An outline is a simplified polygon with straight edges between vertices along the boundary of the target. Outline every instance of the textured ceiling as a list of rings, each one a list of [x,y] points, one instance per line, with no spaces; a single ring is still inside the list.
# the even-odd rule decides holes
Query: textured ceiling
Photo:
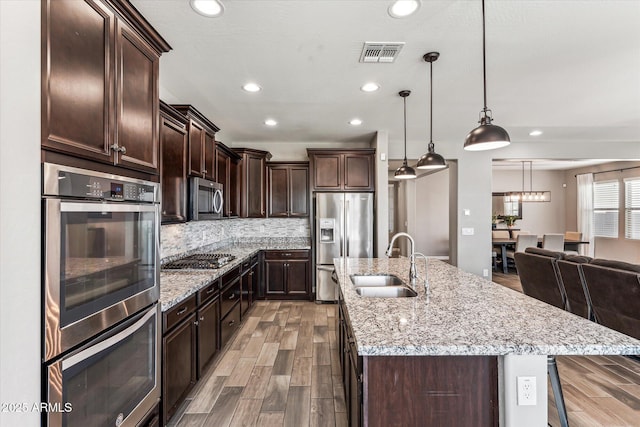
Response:
[[[131,0],[174,49],[161,58],[161,96],[169,102],[192,103],[222,129],[220,136],[224,142],[368,142],[377,130],[388,130],[391,143],[402,143],[402,100],[396,93],[405,88],[413,91],[407,100],[409,144],[424,145],[428,135],[428,64],[422,61],[422,54],[436,50],[442,55],[434,65],[434,140],[438,146],[462,143],[467,132],[475,127],[482,104],[481,2],[477,0],[423,1],[418,13],[405,19],[393,19],[386,13],[391,0],[284,0],[222,0],[226,8],[222,18],[205,18],[193,12],[187,0]],[[580,0],[531,1],[486,0],[488,105],[493,111],[495,123],[509,130],[513,142],[533,140],[528,134],[533,128],[545,131],[538,141],[636,141],[640,139],[640,1]],[[362,64],[357,61],[364,41],[397,41],[407,43],[394,64]],[[264,89],[254,95],[240,90],[246,81],[257,81]],[[358,89],[366,81],[377,81],[382,87],[377,93],[364,93]],[[262,123],[268,116],[278,120],[279,126],[270,129]],[[347,122],[356,116],[364,121],[360,127],[352,127]]]

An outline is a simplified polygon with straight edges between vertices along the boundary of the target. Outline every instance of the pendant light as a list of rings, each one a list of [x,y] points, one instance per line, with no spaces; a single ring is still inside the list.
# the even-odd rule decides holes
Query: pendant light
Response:
[[[501,127],[491,124],[493,119],[491,110],[487,108],[487,95],[486,64],[485,17],[485,2],[482,0],[483,58],[483,73],[484,95],[484,107],[480,113],[480,125],[474,129],[467,135],[464,146],[464,150],[474,151],[489,150],[503,147],[510,144],[510,139],[506,130]]]
[[[400,179],[412,179],[416,178],[415,170],[407,164],[406,150],[407,136],[406,113],[406,97],[410,96],[411,90],[403,90],[398,93],[403,98],[404,106],[404,158],[402,166],[397,169],[394,174],[395,178]]]
[[[420,158],[417,164],[417,169],[438,169],[446,167],[446,163],[443,157],[435,152],[435,147],[432,136],[433,124],[433,77],[432,68],[433,62],[437,60],[440,54],[437,52],[429,52],[423,56],[424,61],[429,62],[430,66],[430,122],[429,126],[430,130],[430,140],[428,146],[428,152]]]

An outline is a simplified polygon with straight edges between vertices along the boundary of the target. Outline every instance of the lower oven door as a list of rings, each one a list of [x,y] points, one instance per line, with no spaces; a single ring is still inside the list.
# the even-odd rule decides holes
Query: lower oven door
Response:
[[[44,360],[51,360],[155,302],[159,296],[159,209],[157,204],[140,204],[120,202],[106,202],[72,201],[49,198],[44,200],[45,230],[44,309],[45,313]]]
[[[156,303],[152,308],[135,316],[112,330],[100,336],[85,346],[46,367],[48,401],[47,425],[52,427],[65,426],[136,426],[151,409],[160,401],[160,348],[159,307]]]

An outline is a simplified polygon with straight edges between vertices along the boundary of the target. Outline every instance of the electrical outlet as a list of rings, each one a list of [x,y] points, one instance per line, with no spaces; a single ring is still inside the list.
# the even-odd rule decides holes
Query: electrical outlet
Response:
[[[537,405],[536,393],[537,393],[536,381],[536,377],[517,377],[517,402],[518,406],[533,406]]]
[[[487,269],[483,269],[483,277],[488,277],[489,275],[489,270]]]

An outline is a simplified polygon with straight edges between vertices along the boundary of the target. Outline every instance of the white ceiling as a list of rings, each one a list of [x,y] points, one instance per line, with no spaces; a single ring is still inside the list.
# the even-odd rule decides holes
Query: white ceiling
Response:
[[[254,142],[368,142],[377,130],[388,130],[391,143],[402,142],[402,100],[396,93],[405,88],[413,91],[407,100],[409,144],[425,144],[428,137],[428,64],[421,59],[424,53],[436,50],[442,54],[434,66],[434,141],[438,144],[462,144],[467,132],[475,127],[482,104],[481,0],[423,1],[418,13],[405,19],[393,19],[386,13],[391,0],[224,0],[225,14],[218,18],[205,18],[192,11],[187,0],[131,0],[174,49],[161,58],[161,96],[168,102],[191,103],[221,128],[220,139],[235,145]],[[525,141],[580,142],[640,141],[640,1],[586,0],[486,0],[488,103],[496,123],[508,130],[514,143]],[[363,64],[358,62],[364,41],[406,42],[395,64]],[[377,81],[382,87],[377,93],[364,93],[358,88],[367,81]],[[240,89],[249,80],[261,84],[263,91],[252,94]],[[262,123],[267,118],[277,119],[280,125],[271,129]],[[347,122],[356,116],[364,121],[360,127],[352,127]],[[535,138],[528,135],[532,129],[542,129],[544,134]]]

